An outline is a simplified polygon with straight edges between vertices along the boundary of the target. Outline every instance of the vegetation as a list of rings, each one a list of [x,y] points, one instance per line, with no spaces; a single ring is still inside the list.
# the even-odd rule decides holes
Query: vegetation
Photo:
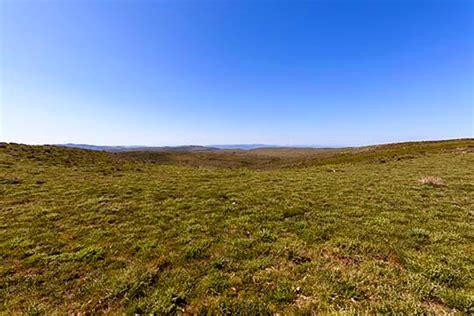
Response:
[[[455,141],[412,143],[332,150],[270,149],[235,151],[154,153],[150,152],[110,153],[49,146],[0,144],[0,313],[136,313],[255,314],[328,312],[431,313],[456,312],[474,314],[474,230],[474,140]]]

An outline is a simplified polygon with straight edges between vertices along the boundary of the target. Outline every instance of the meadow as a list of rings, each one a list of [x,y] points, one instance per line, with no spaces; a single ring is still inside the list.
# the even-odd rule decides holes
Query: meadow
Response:
[[[131,152],[111,153],[53,146],[34,146],[0,143],[0,314],[126,313],[247,315],[333,313],[474,313],[474,139],[450,141],[409,143],[343,149],[260,149],[248,151],[225,150],[213,152]]]

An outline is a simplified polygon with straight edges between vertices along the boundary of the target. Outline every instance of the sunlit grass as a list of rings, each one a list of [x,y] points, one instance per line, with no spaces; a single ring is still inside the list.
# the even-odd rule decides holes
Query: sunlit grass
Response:
[[[405,150],[389,148],[339,154],[321,158],[307,156],[277,165],[285,168],[269,168],[265,161],[265,171],[205,164],[200,168],[146,162],[129,156],[52,147],[5,145],[0,149],[0,309],[4,312],[67,312],[190,313],[270,314],[275,312],[300,312],[308,311],[435,312],[461,312],[473,314],[474,244],[473,219],[474,208],[474,141],[429,145],[411,145],[411,154]],[[425,184],[419,180],[430,176],[442,179],[442,185]],[[254,169],[261,169],[258,161],[253,163]]]

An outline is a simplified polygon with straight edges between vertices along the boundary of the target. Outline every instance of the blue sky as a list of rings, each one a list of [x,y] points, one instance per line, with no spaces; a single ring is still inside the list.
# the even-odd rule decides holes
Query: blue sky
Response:
[[[409,140],[474,137],[474,1],[157,1],[6,1],[0,3],[1,75],[0,140],[27,143],[64,143],[68,142],[111,145],[154,145],[260,143],[294,145],[357,145]]]

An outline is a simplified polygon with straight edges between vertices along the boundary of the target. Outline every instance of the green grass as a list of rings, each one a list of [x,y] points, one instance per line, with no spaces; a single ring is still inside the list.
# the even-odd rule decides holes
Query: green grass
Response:
[[[158,162],[162,153],[114,154],[48,146],[1,144],[0,152],[0,312],[5,313],[146,313],[255,314],[328,312],[427,313],[456,312],[474,314],[474,140],[400,144],[299,154],[295,149],[280,155],[274,152],[179,153],[181,158]],[[422,184],[419,180],[427,175],[442,178],[444,185]],[[219,155],[217,161],[201,155]]]

